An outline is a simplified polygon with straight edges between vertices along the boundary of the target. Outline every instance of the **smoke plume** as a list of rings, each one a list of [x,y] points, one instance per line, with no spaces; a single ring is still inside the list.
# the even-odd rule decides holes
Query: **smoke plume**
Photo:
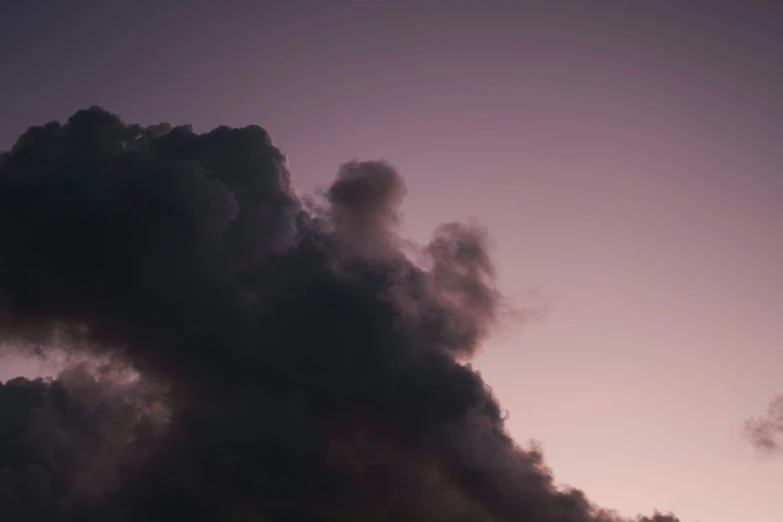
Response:
[[[55,380],[17,378],[0,386],[0,519],[4,521],[253,521],[608,522],[623,519],[593,505],[579,489],[558,489],[538,450],[518,447],[505,430],[502,411],[487,385],[468,362],[499,317],[502,298],[495,284],[486,231],[475,224],[447,223],[419,251],[425,262],[410,262],[398,233],[399,206],[407,190],[396,170],[384,162],[353,162],[343,166],[317,209],[305,205],[294,190],[284,157],[264,129],[220,127],[201,135],[186,126],[128,124],[97,106],[75,113],[68,121],[30,128],[0,160],[0,336],[3,351],[35,357],[64,357],[69,363]],[[641,522],[676,522],[674,515],[657,514]]]

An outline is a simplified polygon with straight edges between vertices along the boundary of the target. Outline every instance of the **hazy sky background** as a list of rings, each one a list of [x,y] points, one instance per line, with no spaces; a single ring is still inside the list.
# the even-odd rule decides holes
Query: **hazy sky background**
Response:
[[[499,336],[475,362],[510,413],[509,428],[518,440],[539,439],[558,480],[584,489],[593,500],[628,514],[670,508],[686,522],[783,521],[783,460],[760,460],[738,435],[743,420],[764,410],[771,397],[783,390],[783,320],[783,147],[783,9],[781,3],[741,1],[487,2],[324,1],[246,2],[72,2],[2,2],[0,7],[0,149],[7,149],[26,127],[67,116],[96,103],[135,123],[191,123],[202,132],[220,124],[265,126],[288,157],[298,188],[305,193],[329,182],[343,160],[388,158],[405,175],[411,192],[404,207],[407,233],[422,241],[440,221],[474,216],[489,227],[495,239],[502,289],[523,303],[530,288],[550,298],[549,319]],[[37,372],[36,364],[3,362],[0,379]]]

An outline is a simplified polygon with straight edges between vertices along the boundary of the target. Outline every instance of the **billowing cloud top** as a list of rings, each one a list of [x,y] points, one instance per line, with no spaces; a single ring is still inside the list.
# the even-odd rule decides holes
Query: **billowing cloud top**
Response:
[[[344,164],[318,208],[304,205],[293,188],[284,157],[262,127],[220,128],[198,135],[189,127],[131,125],[96,107],[78,112],[66,122],[30,128],[0,160],[0,333],[4,351],[64,359],[67,368],[54,380],[13,379],[0,387],[0,519],[4,521],[334,521],[607,522],[621,519],[594,507],[579,490],[558,490],[538,451],[520,449],[507,435],[499,405],[478,373],[467,364],[496,320],[501,302],[483,228],[453,223],[439,227],[415,264],[404,255],[397,229],[405,185],[393,167],[380,161]],[[675,522],[675,516],[657,514],[642,521]]]

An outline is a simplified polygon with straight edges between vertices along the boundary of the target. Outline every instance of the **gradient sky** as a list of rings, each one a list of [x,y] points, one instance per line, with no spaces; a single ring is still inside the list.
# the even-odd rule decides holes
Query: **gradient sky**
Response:
[[[7,149],[26,127],[67,116],[96,103],[132,122],[192,123],[197,130],[257,123],[268,129],[288,157],[299,189],[305,193],[330,181],[341,161],[386,158],[401,170],[411,190],[405,207],[406,233],[422,241],[440,221],[474,216],[489,227],[495,240],[502,289],[523,304],[533,289],[548,297],[551,312],[547,320],[502,331],[475,363],[510,413],[509,429],[518,440],[539,439],[558,480],[584,489],[593,500],[628,514],[661,508],[674,510],[685,522],[783,521],[783,460],[760,460],[738,435],[741,424],[783,390],[783,320],[783,148],[783,3],[746,1],[440,2],[373,1],[197,2],[0,2],[0,149]],[[0,379],[41,371],[35,363],[3,362]]]

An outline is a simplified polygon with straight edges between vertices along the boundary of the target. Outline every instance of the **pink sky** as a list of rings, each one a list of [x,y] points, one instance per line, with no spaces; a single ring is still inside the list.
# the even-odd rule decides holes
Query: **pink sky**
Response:
[[[494,235],[502,289],[521,300],[533,287],[550,298],[551,313],[547,320],[503,332],[475,362],[510,414],[509,428],[517,440],[539,439],[558,480],[582,488],[593,500],[629,515],[658,508],[673,510],[685,522],[783,521],[783,460],[760,460],[739,437],[740,424],[783,390],[783,274],[783,153],[778,145],[783,132],[783,19],[780,9],[762,2],[706,3],[656,2],[657,8],[598,1],[600,8],[542,9],[497,2],[484,9],[457,2],[416,9],[386,2],[373,9],[346,1],[325,7],[263,11],[194,8],[190,19],[172,9],[150,18],[108,9],[94,13],[98,35],[67,35],[64,21],[40,24],[8,41],[30,54],[9,66],[11,74],[0,80],[1,149],[28,125],[67,116],[77,109],[98,103],[132,121],[192,123],[201,131],[220,123],[265,125],[288,156],[298,186],[304,193],[331,180],[340,161],[387,158],[405,175],[411,192],[405,205],[405,228],[412,237],[423,240],[440,221],[476,216]],[[3,362],[0,379],[40,372],[31,363]],[[23,13],[19,20],[33,20],[41,13]],[[130,33],[157,35],[134,41]],[[121,19],[132,29],[118,30]]]

